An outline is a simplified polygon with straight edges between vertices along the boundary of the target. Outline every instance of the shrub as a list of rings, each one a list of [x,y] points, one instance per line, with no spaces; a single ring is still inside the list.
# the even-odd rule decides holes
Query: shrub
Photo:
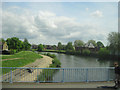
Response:
[[[100,48],[100,51],[99,49],[98,54],[99,58],[103,58],[108,57],[110,53],[109,50],[108,50],[105,48]]]
[[[15,54],[17,51],[18,50],[12,49],[10,50],[10,54]]]
[[[84,54],[82,55],[90,55],[90,50],[86,49],[85,50],[84,49],[82,53]]]

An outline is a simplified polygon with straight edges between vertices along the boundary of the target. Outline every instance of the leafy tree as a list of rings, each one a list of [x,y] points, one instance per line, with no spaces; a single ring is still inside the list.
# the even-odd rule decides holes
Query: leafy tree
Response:
[[[2,44],[6,42],[5,41],[2,37],[0,40],[1,43],[2,41]]]
[[[53,44],[52,49],[56,50],[58,48],[56,47],[58,46],[54,45]]]
[[[61,42],[58,42],[58,50],[62,50],[62,46]]]
[[[89,49],[85,49],[85,51],[84,49],[82,53],[85,55],[90,55],[90,50]]]
[[[101,48],[104,47],[104,44],[100,41],[97,42],[97,47]]]
[[[21,46],[21,41],[18,39],[20,38],[14,37],[10,38],[9,38],[5,41],[7,41],[8,47],[10,49],[15,49],[19,51]]]
[[[74,45],[76,47],[80,47],[84,45],[84,42],[81,40],[75,40]]]
[[[88,44],[92,43],[96,48],[97,45],[95,40],[90,40],[89,39]]]
[[[43,46],[44,45],[40,44],[38,46],[38,51],[42,51],[43,50]]]
[[[109,32],[108,39],[109,45],[109,49],[111,53],[111,54],[115,55],[117,52],[117,55],[120,50],[120,33],[116,32],[111,32],[110,34]]]
[[[25,50],[29,50],[31,46],[31,45],[25,37],[23,44],[23,46]]]
[[[98,52],[99,58],[104,58],[110,54],[109,50],[106,48],[100,48],[100,50]]]
[[[66,50],[69,51],[70,50],[74,50],[72,43],[73,42],[68,42],[66,46]]]

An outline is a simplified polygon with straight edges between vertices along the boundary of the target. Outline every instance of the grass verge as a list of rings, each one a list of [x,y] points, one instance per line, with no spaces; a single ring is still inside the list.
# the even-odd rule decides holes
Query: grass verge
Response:
[[[7,56],[9,55],[5,56],[6,55],[2,56],[2,59],[13,59],[13,60],[10,60],[2,61],[2,67],[22,67],[26,65],[36,61],[36,59],[39,59],[43,57],[38,54],[31,51],[22,51],[13,55]],[[3,74],[8,72],[11,70],[9,69],[1,69],[3,70]],[[18,59],[14,60],[14,59],[15,58],[20,58],[22,59]]]

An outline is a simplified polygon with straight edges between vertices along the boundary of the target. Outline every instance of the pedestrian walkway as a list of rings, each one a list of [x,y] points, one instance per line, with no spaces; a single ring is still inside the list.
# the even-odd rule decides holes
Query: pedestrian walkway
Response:
[[[114,82],[79,82],[77,83],[2,83],[2,88],[96,88],[102,86],[114,86]]]

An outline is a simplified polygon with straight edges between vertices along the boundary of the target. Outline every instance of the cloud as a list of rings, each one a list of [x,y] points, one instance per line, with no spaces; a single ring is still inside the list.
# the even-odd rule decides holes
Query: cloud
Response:
[[[88,9],[90,8],[86,8],[86,11],[90,10]]]
[[[31,14],[31,12],[27,12],[27,15],[26,13],[22,14],[18,14],[13,12],[7,11],[3,11],[3,38],[6,38],[15,36],[21,39],[27,38],[31,43],[41,44],[39,43],[46,44],[57,44],[59,41],[63,43],[66,43],[70,41],[74,41],[78,39],[85,41],[89,40],[90,39],[96,39],[94,40],[100,39],[100,37],[97,36],[101,35],[102,36],[101,38],[104,38],[105,35],[104,32],[100,31],[100,32],[95,31],[99,28],[93,24],[84,24],[77,22],[75,18],[73,17],[74,18],[63,16],[57,16],[55,13],[46,11],[40,11],[35,15]],[[97,14],[99,14],[101,13],[97,11]]]
[[[91,13],[90,15],[96,17],[103,17],[103,13],[101,11],[97,10],[96,11]]]

